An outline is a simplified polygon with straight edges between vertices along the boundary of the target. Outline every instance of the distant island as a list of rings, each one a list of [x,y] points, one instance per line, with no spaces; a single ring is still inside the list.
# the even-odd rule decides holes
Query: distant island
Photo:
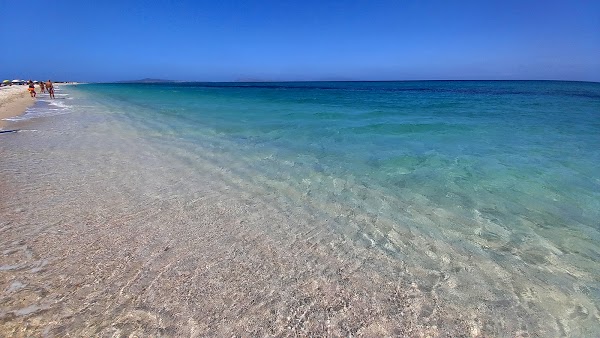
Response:
[[[160,79],[144,78],[146,79],[135,80],[117,81],[117,83],[166,83],[177,82],[179,81],[170,80]]]

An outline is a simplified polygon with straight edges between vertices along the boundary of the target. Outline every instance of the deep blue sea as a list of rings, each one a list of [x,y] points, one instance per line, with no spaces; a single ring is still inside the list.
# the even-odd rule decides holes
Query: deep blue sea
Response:
[[[66,114],[45,117],[59,119],[62,126],[80,141],[94,150],[87,151],[99,167],[98,154],[105,156],[106,171],[134,176],[128,168],[126,153],[147,155],[135,164],[153,170],[166,167],[172,187],[152,189],[151,176],[134,184],[146,187],[148,195],[188,196],[205,179],[225,182],[224,194],[249,196],[249,200],[265,201],[283,213],[294,213],[295,224],[284,226],[263,224],[275,238],[306,236],[325,246],[333,239],[404,264],[406,273],[418,284],[435,274],[439,280],[436,288],[440,304],[447,303],[461,309],[494,313],[505,323],[470,331],[498,335],[531,332],[553,335],[600,335],[600,83],[541,81],[414,81],[408,82],[178,83],[142,84],[87,84],[61,87],[62,101],[54,110]],[[47,102],[39,102],[23,118],[35,117],[50,112]],[[506,323],[518,321],[525,323],[516,328]],[[352,252],[339,255],[352,261]]]

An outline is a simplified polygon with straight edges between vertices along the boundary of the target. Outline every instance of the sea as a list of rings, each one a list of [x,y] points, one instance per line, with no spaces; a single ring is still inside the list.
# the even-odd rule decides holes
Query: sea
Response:
[[[73,226],[89,247],[104,237],[122,257],[106,252],[94,259],[120,274],[107,274],[96,283],[105,287],[94,301],[110,298],[95,326],[130,332],[178,334],[183,326],[204,334],[286,335],[290,333],[355,336],[399,335],[536,336],[600,336],[600,83],[539,81],[408,81],[398,82],[122,83],[59,85],[55,101],[41,95],[36,104],[10,124],[20,132],[0,135],[1,179],[13,185],[15,196],[2,196],[13,227],[0,233],[21,224],[29,239]],[[48,278],[66,278],[52,264],[66,268],[69,254],[55,255],[50,245],[43,265]],[[134,327],[118,325],[138,310],[166,317]],[[54,298],[25,315],[43,317],[64,305]],[[134,254],[142,267],[119,267],[109,262]],[[111,283],[121,285],[121,295],[129,293],[138,303],[118,303]],[[179,286],[191,294],[205,290],[194,302],[179,297]],[[161,258],[142,248],[160,247],[174,258]],[[185,271],[195,271],[185,285]],[[149,330],[160,322],[164,331]],[[138,275],[156,276],[145,281]],[[109,331],[77,331],[97,334]]]

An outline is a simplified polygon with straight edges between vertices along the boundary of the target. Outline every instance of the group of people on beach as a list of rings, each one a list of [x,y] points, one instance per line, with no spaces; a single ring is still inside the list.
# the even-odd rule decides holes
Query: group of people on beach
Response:
[[[45,93],[47,91],[51,99],[55,99],[54,93],[54,89],[53,84],[51,80],[46,81],[48,82],[40,81],[38,82],[40,89],[41,93]],[[30,93],[31,97],[36,97],[37,94],[35,90],[35,85],[33,81],[29,79],[28,84],[28,90]]]

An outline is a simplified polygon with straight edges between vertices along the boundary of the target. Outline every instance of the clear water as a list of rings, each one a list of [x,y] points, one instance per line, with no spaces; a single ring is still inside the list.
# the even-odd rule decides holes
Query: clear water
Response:
[[[402,263],[407,276],[417,284],[434,290],[440,305],[500,318],[498,326],[482,326],[481,333],[512,336],[522,331],[546,335],[600,335],[600,84],[571,82],[501,81],[419,82],[207,83],[142,84],[92,84],[61,88],[69,96],[59,110],[70,114],[51,117],[77,146],[88,148],[77,156],[90,157],[90,164],[110,172],[112,180],[119,180],[157,198],[197,197],[208,192],[199,187],[207,180],[223,183],[222,194],[242,195],[296,216],[290,225],[262,223],[264,233],[281,243],[300,236],[321,245],[344,242],[347,248]],[[24,118],[35,117],[51,112],[40,102]],[[341,258],[352,261],[353,253],[339,252]],[[166,175],[170,186],[155,183]],[[130,194],[131,209],[140,201]],[[57,148],[76,149],[57,142]],[[144,179],[135,179],[143,171]],[[481,331],[471,328],[474,335]]]

